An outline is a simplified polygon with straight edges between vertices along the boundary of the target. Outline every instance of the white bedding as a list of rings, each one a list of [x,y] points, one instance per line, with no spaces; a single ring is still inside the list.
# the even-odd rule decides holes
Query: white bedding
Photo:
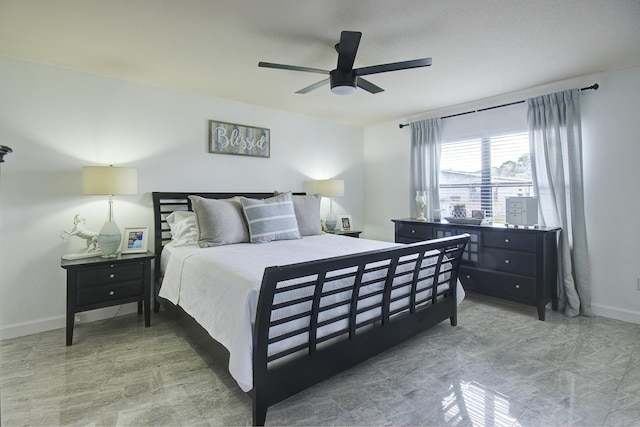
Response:
[[[253,244],[245,243],[205,248],[194,246],[174,246],[170,243],[164,247],[161,259],[161,266],[163,278],[159,295],[184,309],[215,339],[227,348],[230,354],[229,371],[243,391],[248,391],[253,388],[252,367],[252,333],[260,287],[265,267],[283,265],[397,246],[393,243],[325,234],[305,237],[297,240],[276,241],[265,244]],[[458,282],[457,291],[459,303],[464,297],[464,291]]]

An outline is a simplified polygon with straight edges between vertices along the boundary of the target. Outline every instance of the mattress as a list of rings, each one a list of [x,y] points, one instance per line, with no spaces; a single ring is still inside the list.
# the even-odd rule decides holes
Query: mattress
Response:
[[[217,341],[229,351],[229,372],[244,392],[253,389],[252,360],[252,333],[261,282],[266,267],[289,264],[392,247],[399,244],[386,242],[324,234],[313,236],[306,236],[301,239],[277,241],[264,244],[253,244],[245,243],[205,248],[194,246],[173,246],[170,242],[163,250],[161,260],[162,284],[159,295],[186,311]],[[464,291],[458,282],[458,303],[464,298]]]

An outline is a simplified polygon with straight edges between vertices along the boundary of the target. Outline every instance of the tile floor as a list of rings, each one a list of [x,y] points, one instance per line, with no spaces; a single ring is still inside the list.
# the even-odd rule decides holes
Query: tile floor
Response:
[[[538,321],[535,309],[469,295],[460,308],[458,327],[451,327],[446,321],[406,343],[268,409],[266,425],[412,425],[463,426],[539,426],[546,425],[615,426],[640,425],[640,326],[598,317],[569,319],[548,309],[546,322]],[[194,349],[175,322],[162,311],[152,317],[152,328],[144,328],[142,318],[131,315],[76,326],[73,346],[66,347],[63,329],[0,342],[0,405],[2,425],[184,426],[243,425],[251,424],[251,402],[224,369]]]

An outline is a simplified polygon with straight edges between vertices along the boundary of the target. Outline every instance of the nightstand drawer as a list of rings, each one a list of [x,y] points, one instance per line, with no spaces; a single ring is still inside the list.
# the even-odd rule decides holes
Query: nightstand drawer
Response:
[[[143,292],[143,281],[123,282],[121,281],[117,283],[95,286],[86,288],[78,289],[76,293],[76,305],[81,306],[102,303],[107,303],[110,301],[114,301],[127,298],[139,296],[142,298]]]
[[[430,233],[430,227],[426,225],[412,223],[408,223],[397,223],[397,237],[418,241],[427,240],[431,238]]]
[[[77,273],[77,286],[78,288],[98,285],[108,283],[137,280],[141,280],[144,274],[143,263],[129,263],[131,264],[117,265],[109,265],[99,268],[83,269],[79,269]]]
[[[536,276],[536,253],[517,252],[504,250],[486,248],[482,254],[482,267],[488,269],[504,272],[529,276]]]
[[[526,234],[522,232],[517,232],[505,230],[506,231],[492,231],[484,234],[484,245],[486,246],[499,248],[532,252],[536,252],[536,236],[533,234]]]

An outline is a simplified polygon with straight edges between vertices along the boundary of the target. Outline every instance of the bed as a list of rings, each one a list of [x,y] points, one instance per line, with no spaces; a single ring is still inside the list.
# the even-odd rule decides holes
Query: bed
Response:
[[[447,319],[454,327],[457,322],[457,305],[461,296],[457,276],[462,252],[469,238],[465,235],[407,245],[319,233],[319,199],[300,193],[275,196],[271,193],[197,193],[153,192],[156,265],[156,311],[160,303],[170,310],[186,313],[193,330],[227,351],[229,372],[243,391],[248,392],[253,402],[253,425],[264,425],[268,407],[357,364]],[[251,217],[253,210],[273,209],[281,204],[288,215],[274,214],[272,218],[288,218],[289,225],[280,227],[273,241],[259,242],[269,234],[258,228],[265,221]],[[236,229],[238,202],[250,239],[231,232]],[[198,224],[198,244],[193,243],[193,220]],[[215,231],[207,227],[211,221],[218,221]],[[220,219],[224,208],[233,216]]]

